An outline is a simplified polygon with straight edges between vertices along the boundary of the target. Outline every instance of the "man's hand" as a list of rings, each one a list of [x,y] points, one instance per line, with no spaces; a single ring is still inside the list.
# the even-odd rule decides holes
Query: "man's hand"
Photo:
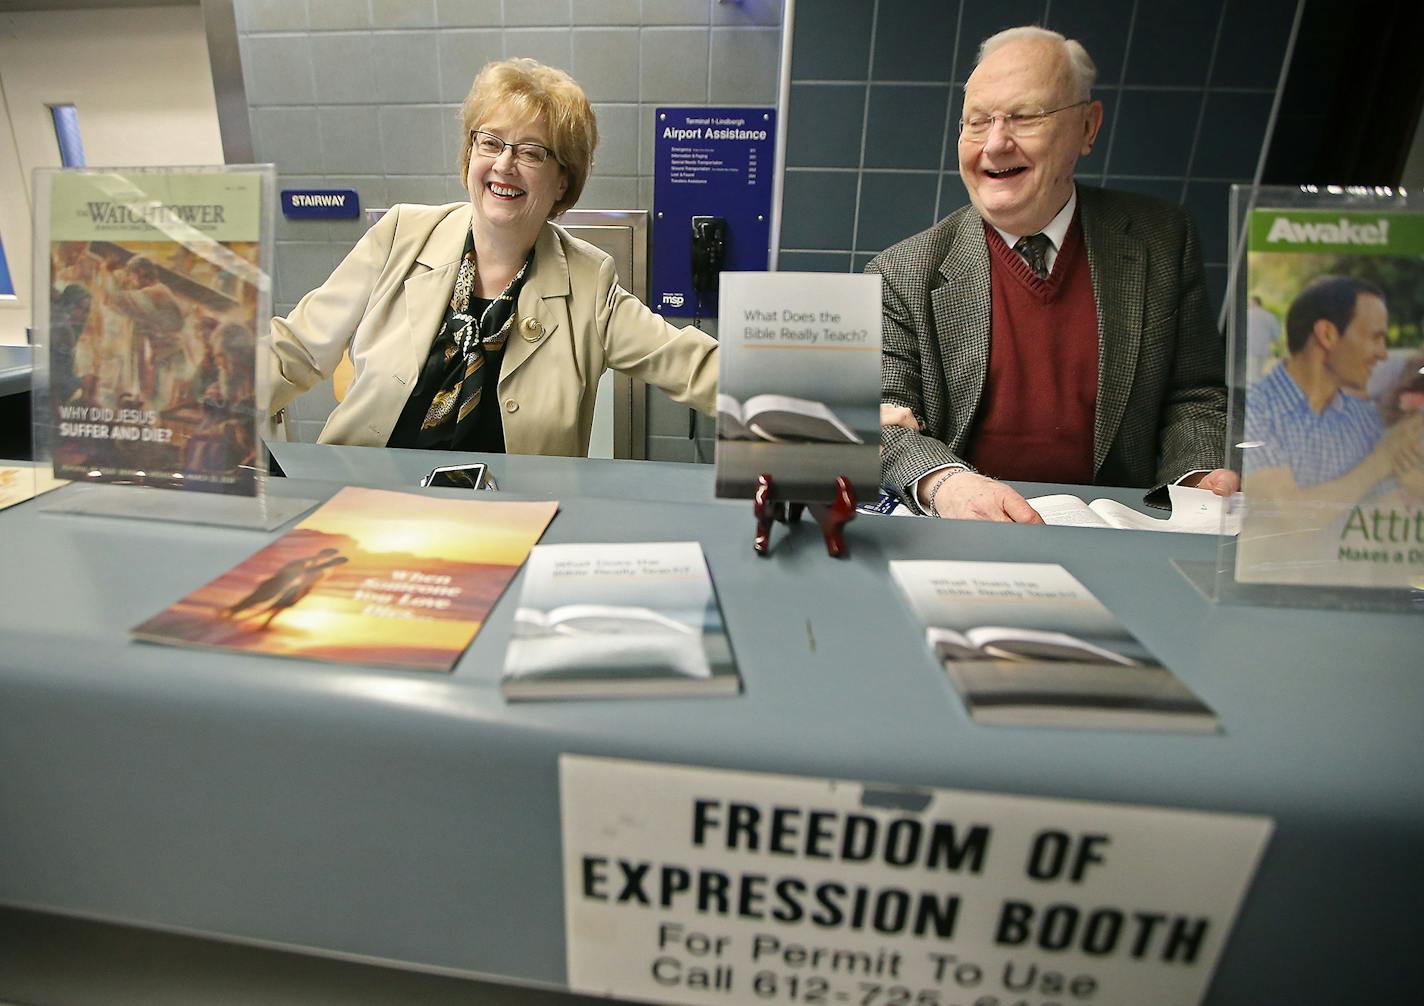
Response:
[[[1198,477],[1189,476],[1181,482],[1184,485],[1212,491],[1219,496],[1231,496],[1240,489],[1240,480],[1238,474],[1231,470],[1218,468]]]
[[[1044,524],[1043,519],[1020,494],[1006,484],[976,473],[963,471],[939,482],[938,474],[928,478],[930,485],[940,482],[933,500],[922,500],[923,507],[946,518]]]
[[[881,403],[880,408],[880,426],[900,426],[920,433],[923,427],[916,419],[910,409],[900,406]]]

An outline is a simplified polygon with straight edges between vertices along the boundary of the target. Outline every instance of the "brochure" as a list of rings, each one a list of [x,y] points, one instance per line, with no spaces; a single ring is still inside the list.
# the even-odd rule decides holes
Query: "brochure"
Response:
[[[13,461],[0,464],[0,510],[10,507],[65,484],[63,480],[54,479],[47,468],[41,469],[33,463]]]
[[[858,499],[871,500],[879,488],[880,278],[872,276],[789,273],[723,273],[719,297],[720,364],[716,456],[716,489],[718,497],[749,498],[762,473],[772,476],[774,500],[828,502],[834,499],[836,476],[846,475]]]
[[[47,249],[38,288],[48,291],[41,366],[48,379],[43,413],[50,427],[40,432],[56,477],[252,496],[257,493],[256,350],[258,333],[263,174],[255,169],[138,169],[127,171],[59,171],[37,173],[37,246]]]
[[[1055,564],[918,560],[891,561],[891,573],[925,631],[926,642],[943,665],[973,720],[984,724],[1214,732],[1219,728],[1215,714],[1154,656],[1069,572]]]
[[[430,671],[450,671],[557,511],[557,502],[501,502],[437,497],[348,486],[274,543],[132,630],[143,641],[348,663],[369,664]]]
[[[1102,498],[1087,502],[1076,496],[1065,494],[1050,495],[1033,498],[1027,501],[1049,525],[1094,527],[1204,534],[1235,534],[1239,530],[1240,514],[1233,511],[1228,500],[1211,491],[1170,484],[1167,488],[1171,504],[1171,517],[1155,518],[1114,500]]]
[[[1406,211],[1395,198],[1374,206],[1356,197],[1347,205],[1313,209],[1254,209],[1245,218],[1249,229],[1245,295],[1251,309],[1274,316],[1282,332],[1258,375],[1248,374],[1241,456],[1246,512],[1236,555],[1235,574],[1238,582],[1417,589],[1424,581],[1424,331],[1417,306],[1424,284],[1424,213]]]
[[[700,545],[696,542],[540,545],[529,556],[500,688],[508,699],[589,698],[736,694],[741,688],[726,630]]]

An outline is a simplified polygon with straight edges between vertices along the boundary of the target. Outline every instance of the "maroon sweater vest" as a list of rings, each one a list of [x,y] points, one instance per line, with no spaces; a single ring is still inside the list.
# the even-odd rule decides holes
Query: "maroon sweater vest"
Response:
[[[985,223],[991,271],[991,338],[987,378],[977,420],[968,441],[967,460],[986,475],[1003,479],[1084,484],[1093,482],[1093,434],[1098,378],[1098,326],[1094,294],[1079,221],[1075,213],[1049,278],[1039,281],[1021,255],[1009,248],[993,228]]]

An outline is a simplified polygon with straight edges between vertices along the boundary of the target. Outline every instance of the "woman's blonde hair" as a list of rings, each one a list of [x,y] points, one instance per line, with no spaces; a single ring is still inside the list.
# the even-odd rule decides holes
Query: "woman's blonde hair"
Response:
[[[498,109],[505,109],[532,120],[542,117],[548,125],[553,153],[567,175],[567,185],[562,198],[551,207],[551,219],[577,203],[591,169],[598,137],[595,114],[582,88],[564,71],[541,64],[530,58],[512,58],[489,63],[481,69],[461,107],[464,136],[460,161],[460,177],[462,182],[467,178],[473,143],[472,131]]]

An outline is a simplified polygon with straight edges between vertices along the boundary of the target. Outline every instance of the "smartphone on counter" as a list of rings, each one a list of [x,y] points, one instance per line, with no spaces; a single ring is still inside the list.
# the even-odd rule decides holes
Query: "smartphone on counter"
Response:
[[[484,463],[467,464],[436,467],[419,481],[422,487],[446,487],[470,489],[496,489],[494,481]]]

